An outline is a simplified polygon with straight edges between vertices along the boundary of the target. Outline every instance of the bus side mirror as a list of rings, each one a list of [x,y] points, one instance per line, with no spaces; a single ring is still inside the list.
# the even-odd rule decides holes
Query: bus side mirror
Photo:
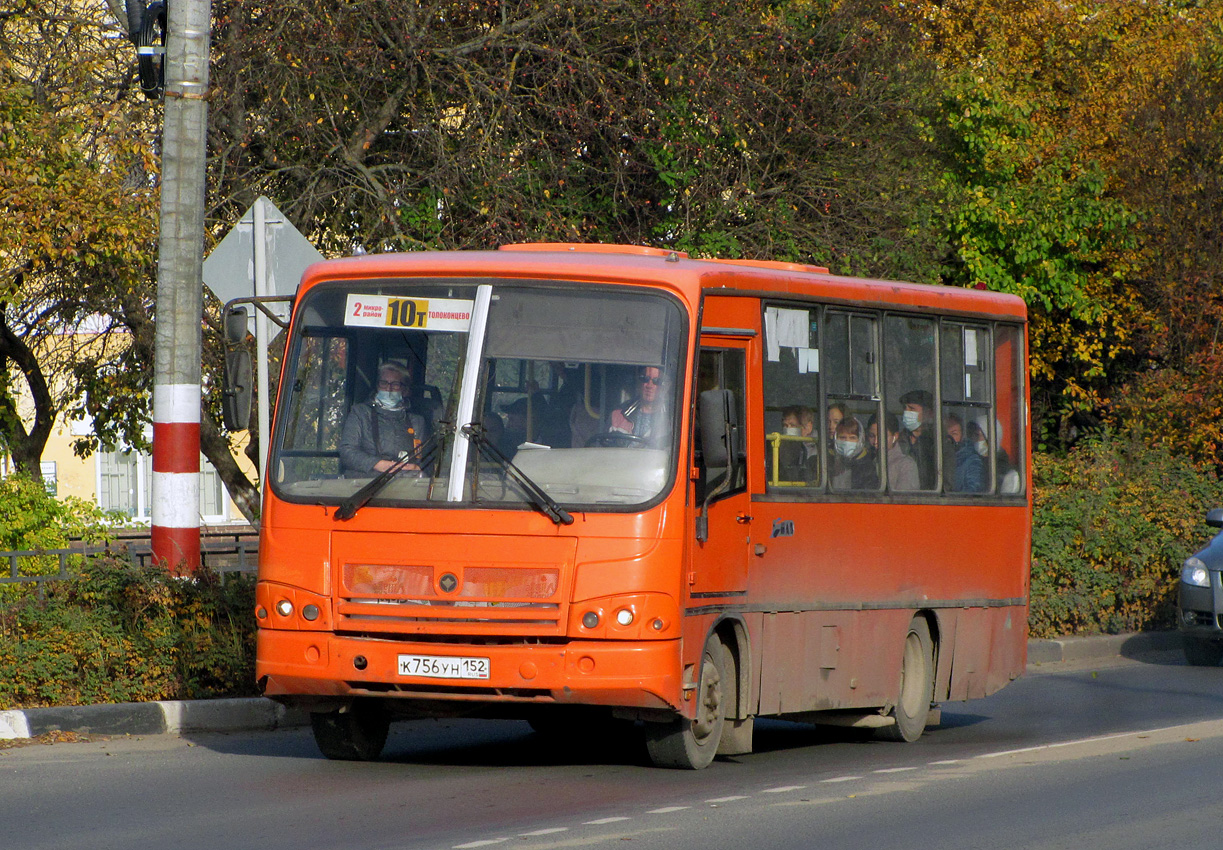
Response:
[[[1209,511],[1206,516],[1206,524],[1213,527],[1219,528],[1223,528],[1223,508],[1216,508]]]
[[[734,429],[734,399],[732,391],[714,389],[700,393],[698,401],[698,410],[700,430],[700,448],[706,469],[728,467],[735,454],[732,450]]]
[[[223,319],[225,341],[227,347],[245,345],[248,332],[248,321],[249,313],[247,308],[242,306],[227,307]]]
[[[225,356],[223,388],[221,401],[223,422],[227,430],[237,431],[249,428],[253,394],[253,373],[252,358],[249,350],[244,346],[229,350]]]

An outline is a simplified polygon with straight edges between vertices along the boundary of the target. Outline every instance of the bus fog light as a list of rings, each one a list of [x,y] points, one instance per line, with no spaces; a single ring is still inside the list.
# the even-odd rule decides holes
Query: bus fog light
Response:
[[[275,607],[278,614],[284,617],[288,617],[292,615],[293,611],[293,606],[292,602],[286,599],[282,599],[277,602]]]
[[[631,625],[634,619],[633,612],[629,609],[623,608],[616,612],[616,620],[619,625],[623,626],[627,626]]]
[[[320,614],[319,608],[315,605],[309,604],[302,609],[302,617],[308,621],[317,620]]]
[[[354,668],[358,670],[364,670],[367,668],[368,664],[366,657],[359,655],[354,657],[353,662]]]
[[[268,614],[267,610],[262,606],[258,606],[256,610],[256,615],[258,619],[263,620],[267,618]]]
[[[660,618],[657,618],[652,621],[651,626],[655,631],[661,631],[664,629],[665,625],[664,621]]]
[[[592,611],[587,611],[582,618],[582,625],[588,629],[593,629],[598,627],[600,620],[598,614]]]

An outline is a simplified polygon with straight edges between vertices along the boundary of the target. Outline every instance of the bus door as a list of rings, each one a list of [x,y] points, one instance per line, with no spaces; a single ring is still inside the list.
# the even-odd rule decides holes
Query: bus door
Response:
[[[690,595],[695,598],[740,594],[746,591],[749,554],[753,545],[751,503],[747,489],[746,457],[733,468],[703,468],[703,462],[699,457],[693,506],[698,515],[702,509],[707,510],[706,539],[695,542],[689,576]],[[736,450],[743,456],[748,444],[745,432],[747,424],[745,399],[747,390],[746,373],[747,351],[750,339],[702,333],[697,380],[698,391],[724,389],[732,391],[739,427]]]

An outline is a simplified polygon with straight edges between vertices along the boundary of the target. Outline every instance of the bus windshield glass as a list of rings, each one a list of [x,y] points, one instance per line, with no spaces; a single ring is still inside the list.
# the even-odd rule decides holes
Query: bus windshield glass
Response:
[[[381,280],[317,285],[302,298],[290,342],[269,475],[278,494],[291,501],[333,505],[352,497],[380,478],[369,504],[400,506],[436,503],[528,508],[539,501],[531,485],[570,510],[636,509],[661,497],[674,477],[680,363],[684,362],[685,315],[675,299],[646,289],[570,283],[463,279],[459,280]]]

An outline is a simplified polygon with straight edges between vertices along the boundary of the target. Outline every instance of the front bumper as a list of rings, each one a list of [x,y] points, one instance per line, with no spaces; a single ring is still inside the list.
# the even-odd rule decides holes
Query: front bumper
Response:
[[[1210,570],[1208,574],[1210,578],[1210,587],[1202,587],[1179,581],[1178,626],[1184,632],[1201,637],[1212,637],[1223,641],[1223,625],[1220,618],[1223,613],[1223,583],[1220,579],[1222,574],[1216,570]]]
[[[342,636],[333,633],[261,629],[257,639],[256,675],[268,697],[290,696],[337,697],[371,696],[436,701],[462,701],[478,703],[584,704],[682,711],[683,691],[680,676],[680,640],[646,641],[578,641],[557,645],[435,643]],[[397,657],[402,654],[481,657],[490,659],[489,679],[465,680],[400,676]]]

